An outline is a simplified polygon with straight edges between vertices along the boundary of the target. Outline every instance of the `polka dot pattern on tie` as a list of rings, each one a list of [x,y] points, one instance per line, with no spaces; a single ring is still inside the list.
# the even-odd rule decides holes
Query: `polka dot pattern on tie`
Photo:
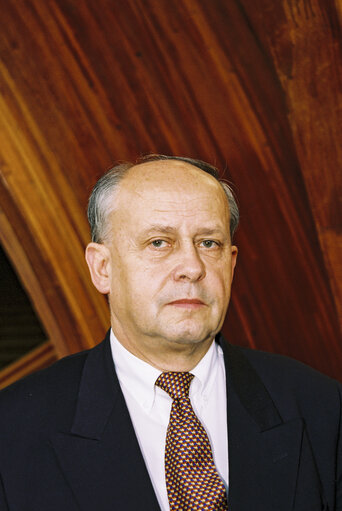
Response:
[[[156,382],[158,386],[170,395],[173,400],[167,432],[165,454],[165,470],[166,484],[171,511],[184,511],[188,510],[209,511],[222,511],[228,509],[225,487],[215,467],[210,444],[207,434],[192,408],[189,396],[190,385],[194,377],[190,372],[165,372],[160,375]]]

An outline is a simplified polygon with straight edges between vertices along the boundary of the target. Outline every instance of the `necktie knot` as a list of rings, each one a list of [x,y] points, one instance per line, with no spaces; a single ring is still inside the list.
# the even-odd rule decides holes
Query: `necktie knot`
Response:
[[[158,386],[163,390],[168,393],[173,400],[183,398],[189,396],[189,391],[191,382],[194,377],[194,375],[188,372],[163,372],[158,378],[154,384]]]

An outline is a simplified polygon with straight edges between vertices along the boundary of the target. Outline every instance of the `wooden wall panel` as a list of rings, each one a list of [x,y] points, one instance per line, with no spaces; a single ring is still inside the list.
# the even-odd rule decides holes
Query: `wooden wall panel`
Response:
[[[0,372],[0,389],[4,388],[17,380],[17,379],[22,378],[31,373],[45,368],[57,360],[54,344],[49,341],[46,341],[41,345],[22,357],[17,361],[11,364]]]
[[[241,227],[237,236],[240,252],[231,308],[224,331],[232,342],[292,355],[338,378],[342,368],[342,350],[339,335],[339,316],[341,308],[338,187],[340,182],[337,170],[341,165],[341,7],[338,1],[312,0],[229,0],[187,0],[178,3],[167,0],[86,1],[66,0],[1,0],[0,41],[0,153],[1,191],[0,238],[33,300],[45,327],[60,355],[90,346],[101,337],[109,321],[105,301],[91,287],[82,255],[88,236],[85,213],[87,196],[97,177],[116,160],[133,159],[141,153],[156,152],[187,155],[207,160],[226,170],[225,176],[234,182],[241,208]]]
[[[317,1],[292,3],[284,2],[282,11],[277,3],[263,2],[263,9],[258,5],[251,6],[244,0],[254,32],[258,34],[262,48],[272,62],[285,95],[287,116],[296,153],[300,167],[299,171],[303,179],[324,259],[328,272],[336,306],[342,319],[342,278],[341,193],[342,146],[340,131],[342,124],[342,71],[341,67],[342,37],[341,22],[338,16],[338,9],[341,15],[341,2],[321,2]]]

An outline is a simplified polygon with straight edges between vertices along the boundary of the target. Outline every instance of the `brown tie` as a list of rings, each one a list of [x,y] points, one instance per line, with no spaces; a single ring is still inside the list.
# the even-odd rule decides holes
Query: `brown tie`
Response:
[[[190,385],[194,375],[187,372],[165,372],[160,375],[155,384],[169,394],[173,400],[166,437],[165,460],[165,473],[168,496],[171,511],[199,510],[212,511],[228,510],[225,487],[215,467],[208,437],[202,425],[195,414],[190,402],[189,393]]]

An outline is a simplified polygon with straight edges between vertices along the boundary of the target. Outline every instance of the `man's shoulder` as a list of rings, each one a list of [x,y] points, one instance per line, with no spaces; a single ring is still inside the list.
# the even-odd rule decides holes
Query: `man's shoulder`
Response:
[[[51,414],[51,410],[56,409],[60,406],[62,410],[67,410],[69,403],[71,408],[76,400],[82,373],[85,362],[89,354],[93,350],[86,350],[63,358],[47,368],[32,374],[14,383],[0,391],[0,416],[5,413],[6,421],[13,419],[17,416],[24,417],[24,414],[41,416]]]
[[[314,404],[333,407],[340,406],[342,391],[342,384],[336,380],[326,375],[299,361],[284,355],[276,354],[243,347],[233,346],[233,350],[236,350],[246,358],[259,377],[273,399],[276,402],[282,401],[290,406],[295,402],[299,406],[308,407]]]
[[[312,381],[316,380],[320,382],[329,385],[334,384],[341,385],[341,383],[326,375],[306,364],[289,356],[275,353],[268,352],[240,346],[234,346],[233,349],[239,350],[250,362],[256,370],[261,370],[266,374],[274,375],[275,371],[278,374],[279,378],[292,379],[296,380],[308,379]]]

